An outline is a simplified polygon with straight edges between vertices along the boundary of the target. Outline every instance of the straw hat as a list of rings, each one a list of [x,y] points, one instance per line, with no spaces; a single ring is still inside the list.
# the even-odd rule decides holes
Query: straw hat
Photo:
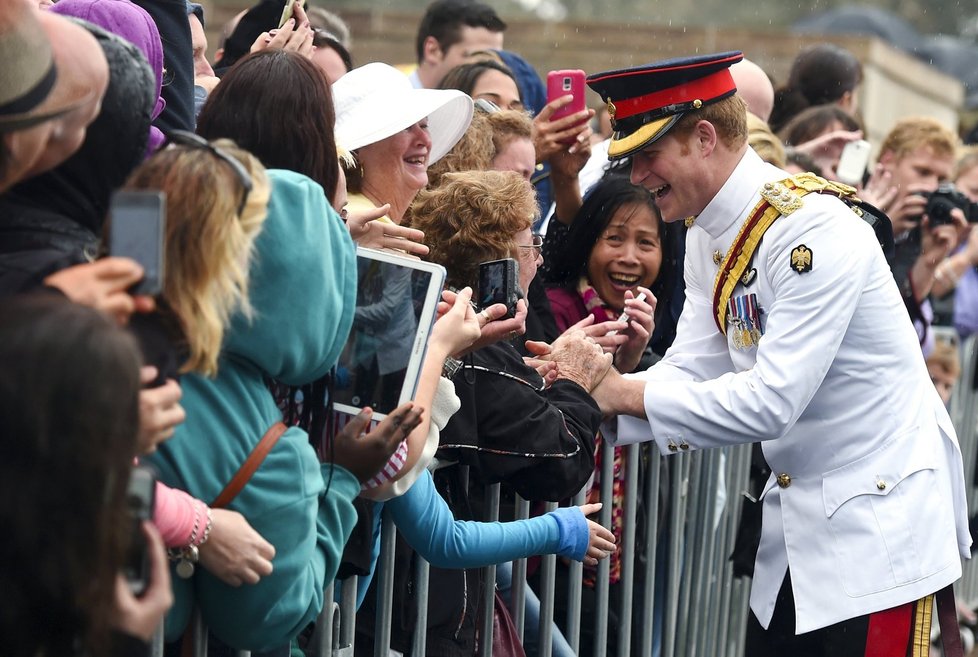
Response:
[[[370,63],[349,72],[337,80],[332,86],[336,116],[335,135],[337,144],[350,151],[378,142],[428,118],[428,129],[432,143],[428,161],[429,165],[443,157],[460,139],[470,123],[473,111],[473,101],[464,93],[457,90],[415,89],[406,75],[389,65],[381,63]]]

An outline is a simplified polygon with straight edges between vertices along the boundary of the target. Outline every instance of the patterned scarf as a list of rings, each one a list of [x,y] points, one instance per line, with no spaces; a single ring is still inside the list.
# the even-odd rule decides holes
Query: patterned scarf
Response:
[[[607,306],[597,292],[592,286],[586,276],[581,276],[578,282],[577,290],[587,311],[595,317],[595,324],[607,321],[611,321],[618,318],[619,312]]]

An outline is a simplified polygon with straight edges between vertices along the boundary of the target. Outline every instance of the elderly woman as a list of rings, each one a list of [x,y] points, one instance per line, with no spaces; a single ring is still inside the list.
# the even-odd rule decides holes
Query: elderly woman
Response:
[[[535,369],[527,366],[511,343],[500,342],[481,348],[470,354],[452,380],[463,405],[442,432],[440,452],[475,466],[487,481],[507,481],[522,495],[530,499],[556,501],[574,495],[588,479],[593,463],[593,447],[600,416],[588,393],[607,370],[611,357],[580,333],[573,332],[555,342],[550,357],[559,363],[555,382],[547,388]],[[511,257],[519,263],[519,286],[526,290],[542,260],[538,246],[534,246],[530,227],[537,213],[531,185],[514,172],[476,171],[445,175],[440,189],[422,191],[414,207],[411,224],[425,232],[431,251],[428,258],[447,267],[447,285],[478,287],[479,263]]]
[[[527,499],[552,502],[571,496],[584,486],[594,467],[594,439],[601,417],[588,393],[607,372],[612,357],[578,331],[556,340],[549,356],[560,364],[545,380],[537,370],[526,364],[510,342],[497,342],[477,349],[464,357],[451,377],[462,406],[442,430],[439,458],[449,463],[434,474],[438,487],[456,513],[480,519],[471,509],[458,463],[472,466],[473,477],[484,483],[505,482]],[[411,225],[425,232],[430,251],[428,258],[446,267],[449,287],[477,286],[480,263],[510,257],[519,263],[519,287],[526,289],[541,261],[538,247],[534,246],[530,228],[538,213],[532,186],[516,172],[471,171],[445,174],[439,188],[420,192],[412,209]],[[479,572],[461,573],[431,568],[431,589],[440,591],[437,601],[428,607],[428,645],[454,650],[473,645],[475,631]],[[409,637],[394,635],[392,646],[408,645]],[[541,353],[551,348],[538,343],[534,348]]]
[[[371,63],[347,73],[332,86],[336,111],[336,142],[353,153],[359,166],[346,170],[350,209],[356,210],[389,206],[385,214],[390,221],[400,224],[415,197],[428,183],[427,168],[446,154],[460,139],[471,121],[473,109],[471,98],[457,90],[414,89],[405,75],[385,63]]]

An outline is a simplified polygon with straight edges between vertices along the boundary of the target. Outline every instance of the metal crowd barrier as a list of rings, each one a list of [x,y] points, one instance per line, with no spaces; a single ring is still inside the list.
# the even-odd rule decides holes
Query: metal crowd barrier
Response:
[[[597,569],[596,613],[581,617],[582,564],[572,563],[567,590],[555,591],[556,556],[551,555],[541,558],[540,622],[537,632],[539,657],[551,657],[551,640],[554,629],[554,603],[558,596],[569,604],[564,636],[575,654],[580,651],[582,626],[590,622],[594,630],[594,657],[649,657],[742,656],[749,583],[732,577],[729,558],[739,520],[742,492],[747,489],[750,454],[750,445],[661,457],[653,446],[628,445],[626,475],[620,606],[615,611],[619,619],[616,655],[607,652],[609,601],[609,560],[603,560]],[[356,579],[345,582],[341,602],[334,604],[332,587],[326,592],[326,604],[306,652],[308,657],[353,657]],[[382,527],[382,546],[377,568],[378,598],[373,656],[389,657],[391,620],[395,531],[391,518],[385,512]],[[525,636],[524,600],[527,588],[525,559],[513,563],[512,616],[520,637]],[[491,657],[494,586],[485,586],[480,629],[480,656]],[[613,448],[604,444],[601,500],[610,500],[614,465]],[[420,603],[411,655],[425,655],[426,605]],[[206,631],[198,615],[193,624],[194,657],[207,657]],[[428,564],[419,558],[415,578],[418,600],[427,600]],[[636,579],[635,550],[641,550],[648,568],[643,582]],[[646,516],[644,535],[638,536],[636,517],[640,492]],[[499,485],[489,487],[490,517],[498,513]],[[660,500],[660,476],[669,476],[669,500]],[[667,527],[658,528],[659,504],[668,504]],[[602,506],[600,524],[611,526],[612,504]],[[527,518],[530,504],[517,499],[516,518]],[[656,572],[657,550],[665,550],[666,569]],[[655,577],[664,577],[664,595],[657,599],[655,593]],[[719,510],[717,502],[720,484],[725,485],[726,505]],[[640,481],[638,463],[646,449],[645,481]],[[162,657],[164,648],[159,633],[151,654]],[[485,581],[495,583],[495,566],[488,566],[484,573]],[[661,631],[655,632],[653,616],[660,613],[663,619]],[[632,643],[633,626],[639,627],[637,646]],[[583,504],[583,491],[573,503]],[[250,657],[250,652],[239,652],[238,657]],[[637,617],[636,610],[649,610]]]
[[[960,379],[954,390],[949,407],[950,413],[960,444],[968,493],[968,512],[973,514],[978,507],[978,486],[976,486],[976,462],[978,455],[978,385],[978,337],[971,336],[959,345],[962,364]],[[978,607],[978,561],[974,558],[964,564],[962,579],[955,586],[956,595],[973,609]],[[936,339],[943,338],[957,340],[957,336],[953,329],[945,329],[936,331]]]
[[[582,565],[572,563],[567,591],[555,591],[556,556],[542,558],[537,655],[551,657],[555,597],[567,599],[568,609],[564,635],[575,655],[580,651],[582,625],[594,623],[594,657],[679,657],[714,656],[743,657],[750,580],[733,577],[729,559],[739,522],[743,491],[747,491],[751,445],[701,451],[662,458],[654,447],[647,447],[646,482],[638,480],[642,445],[627,446],[627,466],[620,606],[617,655],[608,655],[609,560],[599,564],[595,614],[581,616]],[[960,442],[969,496],[969,509],[977,509],[976,462],[978,458],[978,338],[972,337],[960,344],[962,372],[948,408]],[[306,653],[308,657],[353,657],[356,612],[355,608],[356,578],[343,587],[342,602],[334,604],[332,586],[326,591],[326,605]],[[385,512],[382,528],[382,546],[377,575],[379,596],[373,656],[389,657],[395,534],[393,523]],[[512,615],[518,634],[525,637],[526,560],[513,562]],[[482,606],[480,656],[492,657],[493,586],[486,586]],[[973,608],[978,607],[978,561],[965,562],[963,576],[956,586],[957,595]],[[610,500],[614,461],[612,447],[604,443],[601,500]],[[426,605],[420,603],[411,656],[425,655]],[[194,657],[207,657],[206,630],[196,615],[193,630]],[[427,600],[428,564],[419,558],[415,576],[418,600]],[[498,517],[499,485],[489,487],[489,520]],[[644,581],[636,581],[635,550],[641,550],[648,568]],[[636,515],[641,492],[646,518],[644,535],[638,537]],[[933,327],[937,338],[958,341],[952,329]],[[660,476],[669,476],[669,495],[664,501],[659,496]],[[529,504],[517,498],[516,518],[528,518]],[[603,505],[599,522],[610,527],[612,504]],[[163,656],[162,632],[153,641],[153,657]],[[667,527],[658,528],[659,509],[668,504]],[[655,577],[665,577],[662,597],[655,597]],[[658,549],[664,549],[666,567],[661,572],[656,567]],[[488,566],[484,571],[485,582],[495,582],[495,566]],[[641,626],[639,645],[632,645],[632,626]],[[656,632],[653,618],[660,614],[663,620],[660,632]],[[717,504],[722,492],[727,497],[722,510]],[[583,491],[573,503],[584,503]],[[238,652],[238,657],[251,657],[249,652]],[[637,617],[636,610],[649,610]]]

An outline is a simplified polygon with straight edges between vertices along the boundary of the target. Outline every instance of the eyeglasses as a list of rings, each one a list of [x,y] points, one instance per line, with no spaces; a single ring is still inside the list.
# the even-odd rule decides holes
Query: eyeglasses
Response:
[[[534,255],[540,255],[542,252],[543,240],[543,236],[538,234],[532,234],[532,240],[530,245],[516,245],[522,249],[534,249],[535,251]]]
[[[242,215],[246,205],[248,197],[253,187],[252,179],[246,168],[239,160],[223,149],[213,145],[205,139],[191,132],[180,130],[173,130],[167,134],[164,148],[170,145],[176,145],[206,151],[218,159],[228,164],[232,169],[242,188],[242,194],[237,211],[238,217]]]
[[[478,98],[473,101],[475,110],[478,110],[487,115],[496,113],[502,110],[501,108],[493,102],[483,98]]]

